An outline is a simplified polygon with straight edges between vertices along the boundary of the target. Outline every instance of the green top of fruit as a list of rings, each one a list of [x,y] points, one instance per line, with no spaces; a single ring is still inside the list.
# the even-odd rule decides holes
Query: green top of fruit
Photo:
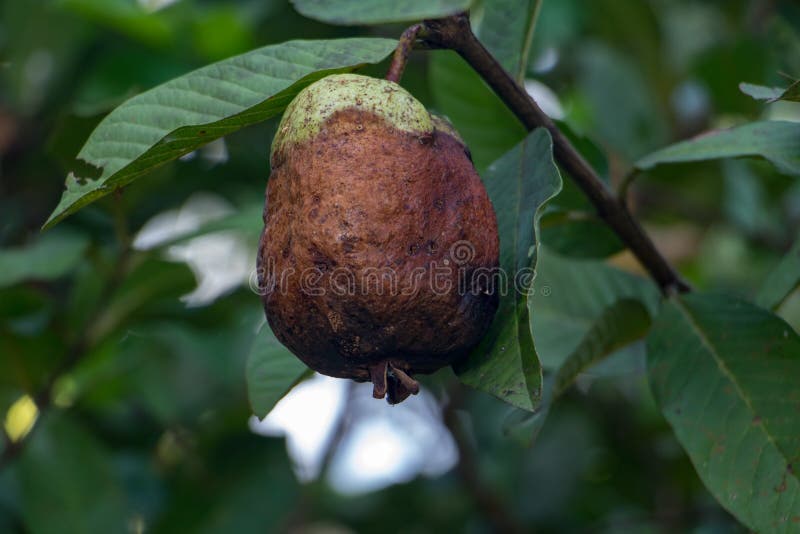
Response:
[[[312,138],[319,132],[323,123],[338,111],[354,108],[372,112],[381,117],[394,128],[419,135],[428,135],[434,131],[434,122],[425,107],[400,85],[389,81],[356,74],[336,74],[324,78],[303,89],[287,107],[273,141],[271,154],[287,143],[299,143]]]

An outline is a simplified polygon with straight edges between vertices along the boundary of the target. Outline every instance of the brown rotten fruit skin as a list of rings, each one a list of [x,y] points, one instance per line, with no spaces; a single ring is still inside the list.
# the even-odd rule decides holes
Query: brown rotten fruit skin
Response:
[[[288,107],[273,144],[264,215],[264,226],[258,254],[260,281],[267,320],[278,339],[309,367],[325,375],[374,382],[374,396],[396,404],[419,390],[413,374],[432,372],[465,356],[484,336],[499,304],[493,270],[499,266],[499,241],[495,213],[466,148],[450,125],[438,118],[432,118],[422,105],[396,83],[355,75],[333,75],[307,87]]]

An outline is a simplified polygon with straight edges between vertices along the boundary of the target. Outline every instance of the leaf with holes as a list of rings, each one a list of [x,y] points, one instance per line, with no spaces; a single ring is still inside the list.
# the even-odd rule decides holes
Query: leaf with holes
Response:
[[[536,352],[529,322],[528,297],[537,259],[538,239],[538,222],[541,206],[558,193],[561,187],[561,178],[553,160],[551,137],[545,129],[537,129],[515,148],[489,167],[483,179],[497,215],[500,238],[500,265],[506,283],[500,283],[501,299],[499,309],[487,335],[466,361],[454,367],[460,378],[466,384],[489,393],[513,405],[528,411],[535,410],[541,398],[542,382],[542,370]]]
[[[294,41],[268,46],[218,62],[172,80],[128,100],[109,114],[92,133],[77,158],[101,170],[98,178],[86,178],[70,173],[66,181],[66,189],[58,205],[43,227],[51,227],[65,217],[118,188],[128,184],[159,166],[176,159],[211,141],[279,114],[303,87],[329,74],[352,71],[365,64],[379,62],[393,51],[396,40],[373,38],[308,41]]]
[[[656,401],[689,455],[700,477],[720,503],[748,527],[759,532],[797,532],[800,521],[800,389],[800,337],[780,318],[761,308],[731,297],[694,294],[671,299],[665,306],[648,339],[648,373]]]

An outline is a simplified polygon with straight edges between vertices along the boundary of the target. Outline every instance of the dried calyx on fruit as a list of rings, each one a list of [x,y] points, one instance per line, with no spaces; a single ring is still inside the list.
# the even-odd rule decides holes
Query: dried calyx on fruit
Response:
[[[432,372],[465,356],[485,334],[498,306],[496,279],[500,247],[494,210],[462,140],[447,121],[430,115],[423,105],[396,83],[359,75],[330,75],[303,89],[288,106],[274,138],[258,260],[266,316],[276,337],[307,365],[322,374],[374,383],[374,396],[396,404],[420,389],[412,375]]]

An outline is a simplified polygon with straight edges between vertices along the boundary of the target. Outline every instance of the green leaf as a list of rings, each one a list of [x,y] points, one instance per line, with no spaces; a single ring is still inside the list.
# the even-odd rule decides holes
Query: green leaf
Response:
[[[798,238],[792,248],[781,261],[777,266],[767,277],[763,283],[756,297],[756,304],[770,310],[776,310],[783,302],[800,284],[800,238]]]
[[[584,370],[613,353],[617,350],[645,337],[649,329],[651,322],[649,311],[640,301],[631,299],[621,299],[605,309],[590,328],[578,346],[566,359],[556,373],[554,380],[553,393],[554,399],[562,394]]]
[[[728,130],[708,133],[687,141],[678,143],[652,153],[638,161],[636,166],[643,171],[665,163],[689,162],[725,158],[748,157],[758,157],[766,159],[776,166],[779,171],[792,175],[800,175],[800,123],[781,121],[762,121],[748,124]]]
[[[797,467],[800,460],[800,337],[781,319],[762,309],[732,297],[694,294],[673,299],[665,306],[648,339],[648,373],[656,401],[689,455],[701,479],[722,505],[752,530],[760,532],[796,532],[800,521],[800,481]]]
[[[330,24],[343,25],[362,25],[407,22],[416,22],[425,19],[440,18],[468,10],[472,0],[407,0],[400,2],[393,0],[374,0],[367,2],[360,0],[292,0],[295,9],[304,16]]]
[[[579,92],[589,111],[589,122],[585,125],[596,139],[602,139],[604,145],[624,161],[632,161],[666,142],[669,138],[669,122],[664,107],[651,89],[653,82],[643,70],[644,65],[636,63],[634,58],[605,42],[583,39],[579,47],[570,54],[574,57]],[[595,14],[602,13],[607,16],[607,11],[617,11],[616,16],[630,17],[632,11],[647,11],[643,4],[633,2],[627,3],[623,9],[618,1],[606,1],[604,9],[595,7]],[[636,23],[647,24],[647,17],[642,13],[637,13]]]
[[[768,103],[772,103],[780,101],[800,102],[800,80],[793,82],[788,88],[768,87],[746,83],[742,83],[738,86],[742,92],[757,100],[762,100]]]
[[[29,530],[38,533],[89,532],[125,532],[129,515],[127,511],[121,486],[114,476],[110,457],[100,442],[62,413],[49,413],[44,415],[39,428],[30,437],[19,460],[18,475],[21,492],[22,512]]]
[[[459,57],[452,51],[438,51],[432,53],[429,63],[429,74],[430,86],[437,110],[448,117],[465,141],[471,151],[476,168],[480,171],[505,154],[527,136],[525,128],[475,72]]]
[[[102,170],[98,178],[86,178],[70,173],[66,181],[66,189],[58,205],[43,227],[50,227],[77,210],[160,166],[218,138],[279,114],[303,87],[329,74],[351,71],[367,63],[377,63],[389,55],[397,44],[393,39],[353,38],[349,39],[310,41],[293,41],[264,47],[205,67],[172,80],[132,98],[111,112],[95,129],[78,155],[79,159]]]
[[[560,210],[557,208],[544,214],[541,221],[541,234],[542,242],[555,252],[565,256],[579,258],[604,258],[612,255],[624,249],[624,245],[616,234],[596,214],[588,212]]]
[[[500,238],[500,266],[508,280],[508,289],[501,297],[500,307],[489,331],[481,343],[464,362],[454,367],[460,378],[466,384],[489,393],[519,408],[532,411],[538,406],[542,387],[542,371],[536,352],[528,315],[528,294],[536,266],[538,243],[538,222],[541,207],[561,189],[561,178],[552,157],[552,139],[545,129],[537,129],[515,148],[489,167],[483,179],[497,215]]]
[[[265,417],[283,396],[289,392],[291,388],[307,376],[309,372],[308,368],[275,338],[269,326],[265,323],[259,331],[256,337],[247,362],[246,375],[249,401],[254,414],[260,418]]]
[[[532,42],[537,17],[543,0],[495,0],[488,5],[480,24],[476,30],[477,35],[484,45],[509,73],[518,81],[524,80],[527,68],[528,55]]]
[[[56,234],[42,236],[29,245],[16,248],[0,249],[0,288],[13,285],[24,280],[53,280],[66,274],[79,264],[89,244],[89,240],[84,236],[70,232],[61,232]]]
[[[660,297],[659,291],[650,280],[619,270],[603,262],[569,259],[555,254],[543,246],[540,250],[534,295],[529,299],[532,329],[537,342],[538,353],[545,368],[558,369],[572,353],[578,350],[580,344],[607,309],[621,299],[634,299],[640,301],[653,317],[658,312]]]
[[[623,298],[607,307],[594,322],[573,352],[566,357],[556,372],[545,376],[541,405],[532,413],[517,410],[509,415],[504,422],[503,427],[504,434],[526,446],[531,446],[536,439],[549,415],[552,405],[577,378],[591,366],[616,353],[621,349],[645,337],[651,324],[650,311],[638,300]]]

